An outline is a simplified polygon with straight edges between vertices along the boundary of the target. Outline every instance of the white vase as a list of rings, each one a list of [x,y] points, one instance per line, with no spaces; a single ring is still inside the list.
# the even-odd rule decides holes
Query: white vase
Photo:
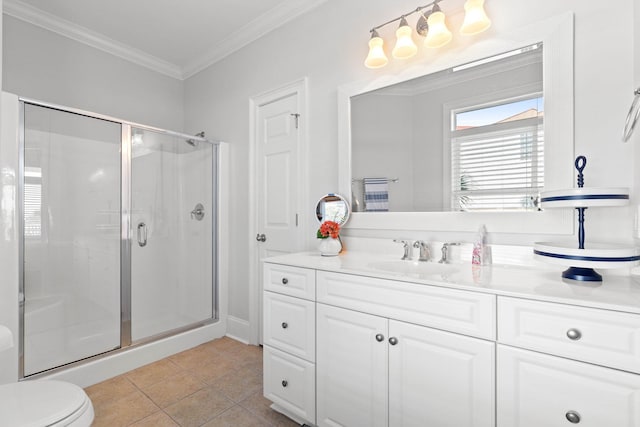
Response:
[[[342,246],[341,242],[339,238],[334,238],[328,237],[320,240],[319,249],[322,256],[336,256],[342,251]]]

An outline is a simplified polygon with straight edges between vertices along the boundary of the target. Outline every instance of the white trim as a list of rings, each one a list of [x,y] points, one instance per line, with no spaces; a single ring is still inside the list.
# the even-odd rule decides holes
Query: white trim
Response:
[[[227,329],[226,336],[227,336],[243,343],[248,344],[250,343],[250,335],[251,333],[249,321],[232,316],[227,316]]]
[[[3,13],[13,17],[32,24],[84,44],[160,73],[176,79],[183,79],[183,74],[180,67],[167,61],[161,59],[133,47],[117,41],[82,26],[76,24],[17,0],[3,0]]]
[[[250,336],[249,343],[258,344],[260,340],[261,309],[260,305],[262,285],[254,286],[260,275],[258,271],[259,253],[255,243],[255,236],[258,232],[258,223],[256,201],[258,184],[256,171],[257,139],[257,125],[258,109],[264,105],[292,94],[297,94],[300,114],[299,120],[298,183],[298,237],[292,246],[292,250],[302,250],[304,243],[303,232],[307,227],[307,217],[304,213],[305,207],[309,206],[308,153],[307,141],[309,132],[307,115],[309,110],[307,97],[308,89],[308,78],[304,77],[276,89],[253,96],[249,99],[250,129],[249,156],[249,175],[248,212],[250,221],[248,254],[249,268],[249,316]]]
[[[18,0],[3,0],[2,13],[32,24],[139,65],[157,72],[179,80],[185,80],[283,25],[306,13],[322,4],[328,0],[301,0],[293,2],[283,2],[247,24],[214,45],[207,53],[183,66],[178,65],[162,59],[134,47],[117,41],[83,26],[71,22]]]
[[[373,80],[358,81],[338,88],[338,135],[339,139],[338,180],[340,193],[346,196],[351,194],[350,105],[350,97],[445,69],[480,58],[487,57],[542,41],[544,46],[543,57],[545,109],[545,143],[562,145],[557,148],[557,156],[549,159],[545,156],[545,170],[553,172],[554,185],[571,188],[573,180],[574,124],[573,91],[574,64],[573,43],[574,17],[572,11],[504,34],[485,38],[472,45],[449,50],[433,61],[422,66],[410,67],[395,75],[385,75]],[[438,212],[352,213],[346,229],[461,231],[466,232],[475,230],[479,224],[485,224],[493,233],[520,233],[573,234],[572,212],[566,212],[538,212],[530,214],[502,212],[498,214],[482,213]]]
[[[266,35],[270,32],[317,7],[328,0],[311,0],[301,1],[299,0],[294,2],[282,2],[259,17],[248,23],[213,46],[207,53],[185,65],[182,71],[182,78],[186,79],[196,74],[226,57],[234,52]]]

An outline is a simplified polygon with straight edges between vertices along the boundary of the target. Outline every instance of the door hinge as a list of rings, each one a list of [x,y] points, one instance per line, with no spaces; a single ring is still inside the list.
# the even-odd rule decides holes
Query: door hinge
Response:
[[[298,226],[298,213],[296,213],[295,218],[295,224],[297,228]]]
[[[295,128],[298,129],[299,127],[299,120],[300,114],[298,113],[291,113],[291,117],[292,115],[295,119]]]

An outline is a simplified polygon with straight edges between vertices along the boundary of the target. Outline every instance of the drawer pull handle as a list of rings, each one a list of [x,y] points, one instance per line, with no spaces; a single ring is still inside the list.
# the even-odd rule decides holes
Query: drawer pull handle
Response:
[[[285,276],[285,278],[282,278],[282,284],[286,285],[287,283],[288,285],[288,280]]]
[[[568,421],[574,424],[576,424],[580,422],[581,420],[581,418],[578,412],[574,411],[570,410],[572,411],[568,411],[565,416]]]
[[[389,343],[392,345],[396,345],[398,343],[398,339],[396,337],[393,337],[389,338]]]
[[[283,321],[281,325],[283,329],[287,329],[288,327],[288,323],[284,322]]]
[[[378,342],[382,342],[384,339],[384,335],[380,334],[377,334],[375,337],[375,338]]]
[[[287,387],[288,385],[288,381],[286,380],[282,380],[281,385],[282,383],[282,387]]]
[[[580,339],[582,335],[580,331],[577,329],[571,328],[573,329],[569,329],[566,334],[569,339],[576,341]]]

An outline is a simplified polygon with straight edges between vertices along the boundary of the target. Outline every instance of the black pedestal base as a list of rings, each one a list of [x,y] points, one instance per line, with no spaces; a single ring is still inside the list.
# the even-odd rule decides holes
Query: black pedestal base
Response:
[[[603,277],[591,268],[571,267],[562,273],[562,277],[566,279],[579,281],[594,282],[601,282]]]

